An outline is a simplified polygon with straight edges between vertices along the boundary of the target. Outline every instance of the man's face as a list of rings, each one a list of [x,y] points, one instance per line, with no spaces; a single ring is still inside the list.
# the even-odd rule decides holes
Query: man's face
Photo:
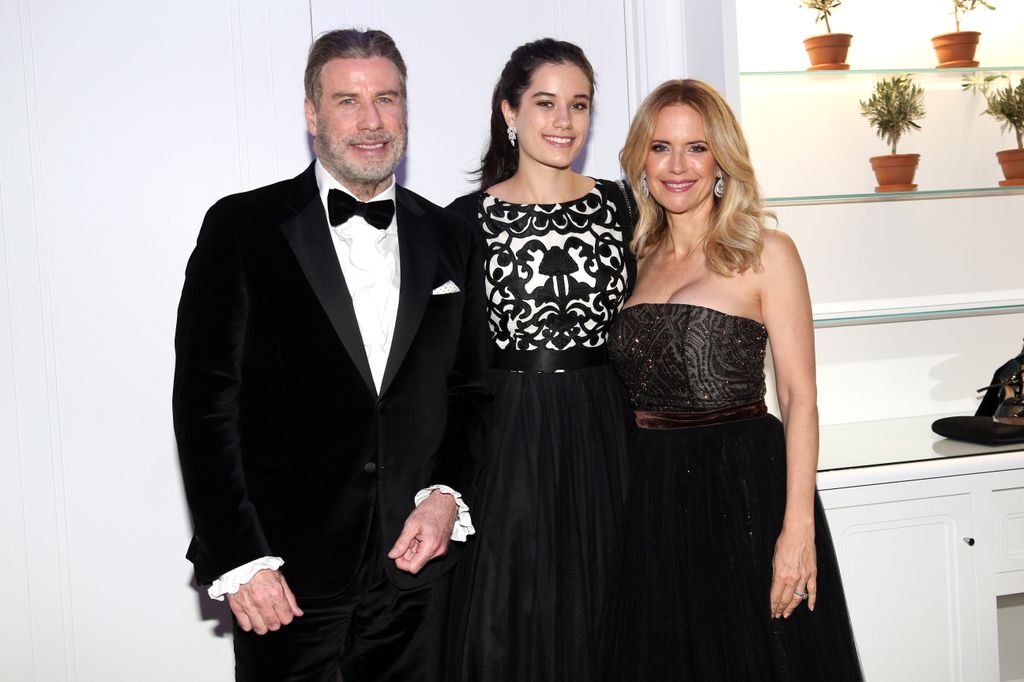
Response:
[[[403,97],[400,75],[394,64],[386,58],[376,57],[364,59],[333,59],[321,68],[322,93],[318,107],[307,99],[305,103],[306,120],[319,160],[341,183],[355,192],[355,186],[364,188],[375,186],[389,178],[400,161],[406,147],[406,104]]]

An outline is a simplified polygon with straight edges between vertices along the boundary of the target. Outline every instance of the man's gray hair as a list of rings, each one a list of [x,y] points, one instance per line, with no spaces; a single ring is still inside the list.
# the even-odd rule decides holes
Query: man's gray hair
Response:
[[[382,31],[376,30],[339,29],[327,32],[319,36],[310,47],[304,76],[305,96],[317,107],[324,90],[320,77],[323,66],[334,59],[364,59],[380,57],[390,60],[400,73],[401,95],[405,100],[407,92],[406,87],[407,69],[401,54],[390,35]]]

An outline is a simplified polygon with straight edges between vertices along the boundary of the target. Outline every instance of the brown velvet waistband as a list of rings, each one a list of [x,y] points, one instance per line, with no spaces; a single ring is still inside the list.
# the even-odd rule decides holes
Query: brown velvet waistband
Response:
[[[765,416],[767,412],[766,403],[762,400],[758,402],[706,411],[698,412],[666,411],[635,411],[636,426],[647,429],[674,429],[696,427],[726,422],[750,419]]]

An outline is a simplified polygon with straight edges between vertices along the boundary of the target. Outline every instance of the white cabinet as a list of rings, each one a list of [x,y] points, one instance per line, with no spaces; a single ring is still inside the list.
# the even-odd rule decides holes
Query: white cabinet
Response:
[[[836,548],[856,638],[866,678],[871,682],[943,681],[992,682],[1018,678],[1000,674],[999,640],[1024,642],[1019,632],[999,632],[999,623],[1016,621],[997,617],[997,597],[1024,593],[1024,452],[996,452],[974,445],[982,454],[848,468],[819,472],[819,486]],[[823,468],[828,469],[830,439],[827,428],[823,430]],[[927,448],[931,456],[948,442],[937,441],[938,448]],[[833,453],[837,462],[850,453]]]
[[[930,495],[919,486],[895,485],[872,491],[874,497],[893,501],[865,502],[862,491],[847,489],[835,495],[823,495],[842,571],[843,580],[866,678],[872,682],[917,680],[948,681],[977,679],[977,636],[974,589],[974,548],[961,539],[971,535],[972,515],[970,494]]]

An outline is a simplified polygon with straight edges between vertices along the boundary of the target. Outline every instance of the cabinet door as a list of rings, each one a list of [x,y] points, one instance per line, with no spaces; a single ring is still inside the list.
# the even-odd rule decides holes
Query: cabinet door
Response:
[[[1024,571],[1024,487],[992,490],[993,533],[995,568],[996,573]]]
[[[940,681],[973,680],[977,678],[976,612],[974,594],[973,548],[962,538],[971,535],[971,496],[967,494],[942,495],[858,504],[848,490],[823,494],[840,565],[857,643],[866,677],[873,682],[919,680]]]

